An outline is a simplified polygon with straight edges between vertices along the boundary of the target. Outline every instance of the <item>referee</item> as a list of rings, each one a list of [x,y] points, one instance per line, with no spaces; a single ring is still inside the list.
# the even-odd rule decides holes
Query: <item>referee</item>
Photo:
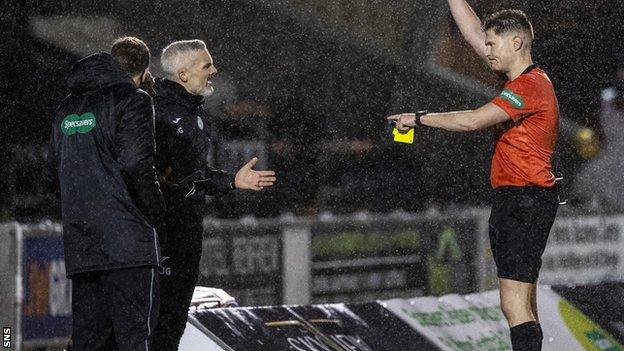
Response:
[[[541,264],[541,259],[558,207],[558,196],[554,188],[555,180],[552,170],[551,160],[557,137],[559,114],[557,99],[551,82],[545,72],[533,64],[531,53],[531,45],[534,38],[532,26],[524,12],[517,10],[504,10],[490,15],[483,24],[464,0],[448,0],[452,14],[463,35],[479,55],[485,59],[494,71],[506,75],[507,79],[503,91],[490,102],[475,110],[428,114],[424,113],[407,113],[386,117],[395,122],[398,130],[406,130],[425,126],[460,132],[478,130],[497,125],[497,141],[492,161],[490,178],[494,193],[489,225],[491,247],[499,279],[501,308],[509,324],[513,351],[541,350],[543,336],[538,317],[536,299],[536,284]]]

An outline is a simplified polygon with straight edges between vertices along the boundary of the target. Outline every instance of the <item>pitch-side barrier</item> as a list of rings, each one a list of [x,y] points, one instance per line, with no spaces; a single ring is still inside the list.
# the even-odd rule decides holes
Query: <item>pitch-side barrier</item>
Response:
[[[241,306],[298,305],[337,303],[355,304],[397,298],[407,299],[427,295],[439,296],[451,293],[468,294],[495,288],[496,276],[489,249],[488,232],[488,210],[472,209],[451,214],[412,214],[401,212],[379,215],[361,213],[347,216],[322,215],[316,218],[296,218],[221,220],[206,218],[204,224],[203,252],[198,285],[219,287],[233,295]],[[0,327],[10,328],[11,342],[16,349],[63,344],[70,331],[71,319],[71,283],[65,276],[61,225],[48,221],[37,223],[0,223]],[[557,217],[544,257],[539,283],[553,285],[582,285],[624,281],[624,216],[568,216],[564,214]],[[612,330],[624,330],[620,324]],[[591,315],[592,319],[607,318]]]

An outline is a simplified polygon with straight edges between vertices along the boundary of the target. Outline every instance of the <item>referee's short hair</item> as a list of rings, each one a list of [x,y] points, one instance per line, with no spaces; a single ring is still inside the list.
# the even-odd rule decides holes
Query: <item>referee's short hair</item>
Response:
[[[500,35],[512,32],[523,32],[527,34],[528,38],[532,41],[534,38],[533,28],[526,13],[520,10],[510,9],[496,12],[486,18],[483,23],[483,31],[493,30],[495,34]]]
[[[111,54],[119,64],[122,70],[131,76],[135,76],[143,73],[143,71],[149,67],[150,61],[150,51],[147,45],[141,40],[135,37],[123,37],[114,41],[114,42],[111,48]]]

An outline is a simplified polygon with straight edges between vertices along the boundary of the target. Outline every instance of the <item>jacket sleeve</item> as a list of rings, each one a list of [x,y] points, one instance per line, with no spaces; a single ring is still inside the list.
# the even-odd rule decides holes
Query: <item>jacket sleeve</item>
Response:
[[[122,168],[122,173],[132,199],[151,224],[155,225],[164,213],[165,207],[155,168],[154,114],[152,100],[150,96],[142,92],[136,92],[130,99],[121,113],[115,139],[115,145],[119,162]]]
[[[203,168],[205,178],[210,181],[205,183],[205,191],[207,195],[223,195],[235,189],[235,175],[222,170],[217,169],[211,166],[208,162],[204,161]],[[211,148],[211,139],[207,133],[205,138],[201,138],[201,145],[196,146],[201,152],[203,161],[210,159],[209,155]],[[206,115],[202,108],[202,115]]]
[[[55,196],[57,201],[57,205],[59,205],[61,200],[60,191],[60,186],[58,174],[58,162],[57,158],[58,154],[57,152],[58,146],[58,138],[56,134],[56,118],[53,123],[50,135],[50,139],[47,152],[47,175],[46,180],[51,191]]]
[[[225,194],[235,189],[235,175],[222,170],[216,169],[206,164],[204,172],[206,179],[210,179],[211,181],[206,183],[205,188],[207,195],[218,195]]]
[[[171,125],[167,123],[167,116],[157,109],[155,116],[155,140],[157,147],[156,160],[155,158],[156,169],[159,174],[165,171],[169,167],[176,167],[171,163],[174,159],[172,153],[176,146],[175,131]],[[155,99],[155,107],[159,107],[158,106]]]

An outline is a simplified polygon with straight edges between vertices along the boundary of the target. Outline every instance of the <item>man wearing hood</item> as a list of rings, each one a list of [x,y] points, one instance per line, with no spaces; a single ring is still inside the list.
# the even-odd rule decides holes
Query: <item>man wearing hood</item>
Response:
[[[202,205],[205,201],[205,195],[225,194],[235,189],[261,190],[272,185],[276,179],[274,171],[256,171],[252,169],[258,158],[251,160],[233,175],[209,166],[211,143],[208,125],[208,117],[202,106],[204,99],[212,94],[213,88],[210,79],[217,71],[204,42],[200,40],[186,40],[171,43],[162,50],[161,64],[167,78],[156,80],[154,104],[156,117],[157,167],[163,183],[163,190],[167,203],[167,212],[164,218],[166,233],[163,238],[164,273],[162,277],[161,307],[158,326],[154,334],[153,347],[157,350],[177,350],[187,322],[188,310],[199,273],[199,265],[202,251],[203,219]]]
[[[72,281],[73,346],[77,350],[149,350],[148,338],[154,329],[158,314],[158,288],[160,253],[158,238],[154,225],[164,208],[154,165],[155,152],[153,107],[151,97],[138,87],[148,74],[150,52],[146,44],[137,38],[127,37],[116,40],[110,53],[98,53],[79,61],[70,74],[67,82],[70,93],[55,110],[51,136],[49,164],[52,176],[60,196],[67,275]]]

